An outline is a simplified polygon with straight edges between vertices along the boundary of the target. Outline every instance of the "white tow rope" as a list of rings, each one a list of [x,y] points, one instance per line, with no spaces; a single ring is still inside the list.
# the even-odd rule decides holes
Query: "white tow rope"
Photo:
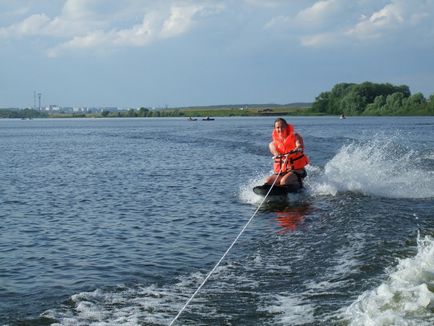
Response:
[[[281,172],[280,170],[270,188],[258,207],[250,218],[239,233],[232,243],[220,259],[213,268],[208,274],[203,281],[192,295],[187,301],[175,317],[170,323],[169,326],[172,326],[175,321],[176,321],[192,300],[200,290],[214,272],[229,252],[238,240],[247,227],[251,222],[263,204],[266,200],[275,184]],[[288,157],[287,154],[283,166],[284,166]]]

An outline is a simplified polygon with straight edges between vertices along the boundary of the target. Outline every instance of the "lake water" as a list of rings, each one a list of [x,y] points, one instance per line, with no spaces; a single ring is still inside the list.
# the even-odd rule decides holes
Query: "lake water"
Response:
[[[0,120],[0,325],[168,325],[215,265],[258,207],[262,200],[250,190],[271,172],[272,162],[268,149],[274,118],[218,118],[214,121],[187,121],[183,119],[156,119]],[[288,119],[304,137],[306,150],[311,160],[303,194],[290,196],[287,203],[263,205],[229,253],[174,324],[179,325],[433,325],[434,318],[434,117],[378,118],[295,117]]]

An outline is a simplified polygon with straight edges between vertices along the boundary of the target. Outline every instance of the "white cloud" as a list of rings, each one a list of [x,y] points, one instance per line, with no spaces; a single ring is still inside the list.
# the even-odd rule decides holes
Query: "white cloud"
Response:
[[[345,5],[342,1],[336,0],[322,0],[316,2],[311,6],[301,11],[296,15],[295,19],[298,24],[308,26],[318,26],[323,24],[331,19],[337,19],[336,14],[341,12],[345,10]]]
[[[66,52],[78,50],[107,47],[105,48],[129,46],[130,47],[139,47],[144,46],[156,38],[157,29],[159,18],[154,14],[149,14],[144,16],[142,23],[135,25],[130,28],[124,29],[105,31],[101,30],[89,32],[83,35],[75,36],[70,40],[47,50],[47,55],[50,57],[56,57]]]
[[[266,23],[264,27],[265,29],[276,30],[282,30],[286,31],[293,23],[293,19],[292,17],[280,15],[281,16],[276,16],[274,17]]]
[[[192,5],[194,6],[187,6],[181,7],[175,6],[170,9],[170,15],[164,22],[161,31],[160,35],[165,38],[173,37],[182,34],[186,32],[193,26],[194,22],[194,15],[201,11],[204,7]]]
[[[265,25],[265,29],[280,35],[297,36],[302,46],[309,47],[316,47],[372,40],[380,40],[390,38],[401,38],[404,34],[410,37],[423,35],[426,42],[434,39],[434,0],[415,0],[411,2],[404,0],[359,0],[352,2],[341,0],[319,0],[297,12],[280,14],[271,18]]]
[[[300,45],[304,47],[326,47],[334,45],[340,42],[343,34],[341,25],[343,24],[342,17],[348,14],[349,6],[345,0],[321,0],[315,2],[309,6],[295,12],[290,15],[280,15],[274,17],[266,23],[265,28],[271,31],[297,39]]]
[[[411,2],[404,0],[391,0],[382,8],[367,15],[360,16],[360,20],[352,26],[346,31],[346,35],[351,38],[359,40],[370,40],[399,39],[404,42],[412,39],[413,42],[434,42],[434,0],[416,0]]]
[[[319,47],[330,46],[336,44],[337,41],[336,34],[332,33],[318,33],[320,34],[308,35],[300,37],[300,41],[302,46],[309,47]]]
[[[93,1],[85,0],[67,0],[64,5],[61,14],[51,19],[46,13],[33,14],[19,22],[6,27],[0,28],[0,36],[4,38],[13,38],[31,36],[39,36],[44,37],[48,36],[55,37],[71,37],[108,25],[98,18],[97,14],[86,8]]]
[[[345,1],[341,0],[323,0],[317,1],[312,5],[304,8],[295,12],[291,12],[273,17],[265,24],[265,28],[277,31],[286,31],[290,30],[303,31],[309,31],[321,29],[322,30],[327,27],[332,26],[339,25],[343,13],[347,12],[347,6]]]
[[[375,12],[369,17],[363,16],[361,17],[361,21],[348,31],[347,35],[362,39],[371,38],[377,38],[382,36],[386,31],[398,28],[405,23],[405,14],[402,7],[399,3],[393,3],[387,5],[380,10]]]
[[[93,11],[89,8],[93,7],[91,6],[97,4],[101,1],[95,0],[67,0],[64,5],[62,11],[62,15],[66,17],[74,18],[78,20],[88,19],[89,18],[93,18]]]
[[[220,33],[220,39],[227,37],[229,43],[233,43],[232,38],[260,33],[261,26],[267,35],[276,34],[280,40],[287,38],[299,41],[301,46],[308,47],[330,46],[342,43],[373,40],[402,35],[425,35],[426,41],[434,38],[434,0],[356,0],[352,1],[338,0],[297,1],[277,0],[264,1],[256,0],[245,0],[241,2],[230,0],[215,1],[177,0],[158,1],[142,0],[64,0],[63,5],[49,10],[58,11],[50,14],[35,2],[28,1],[28,7],[21,7],[19,15],[8,17],[9,24],[0,28],[0,39],[12,39],[39,38],[38,45],[45,45],[47,53],[53,57],[69,51],[99,48],[144,47],[155,42],[182,36],[206,25],[209,30],[215,29]],[[239,35],[224,35],[216,21],[231,25],[230,30],[243,30]],[[221,14],[218,20],[208,19],[211,15]],[[10,13],[15,8],[8,6]]]
[[[152,41],[155,36],[156,32],[156,27],[155,27],[157,19],[154,14],[149,14],[144,16],[142,23],[127,29],[116,30],[106,33],[107,43],[110,43],[115,46],[133,46],[138,47],[143,46],[147,44]]]
[[[16,24],[13,24],[8,27],[4,28],[0,28],[0,37],[6,38],[12,36],[16,37],[20,37],[40,34],[44,27],[49,23],[50,19],[44,14],[38,14],[36,15],[32,15],[21,22]]]
[[[0,28],[0,38],[43,37],[50,36],[64,41],[46,50],[49,57],[54,57],[74,49],[88,49],[96,47],[142,47],[156,40],[177,37],[189,32],[198,22],[210,15],[218,13],[225,7],[221,4],[207,3],[198,4],[194,1],[179,1],[160,3],[152,5],[141,2],[131,1],[125,2],[133,8],[141,10],[143,19],[141,23],[128,26],[128,21],[131,25],[131,19],[124,19],[122,27],[116,25],[117,19],[127,13],[132,14],[132,10],[122,7],[122,13],[100,8],[108,3],[102,0],[66,0],[60,14],[52,19],[45,14],[34,14],[16,23],[6,27]],[[136,11],[133,16],[138,16]]]
[[[75,36],[71,39],[48,50],[47,53],[49,57],[56,57],[63,53],[76,49],[86,49],[97,47],[105,47],[109,48],[118,47],[143,47],[154,41],[180,36],[190,31],[197,22],[197,20],[220,11],[222,7],[218,6],[209,7],[202,5],[185,5],[183,6],[177,6],[155,9],[145,15],[141,24],[136,24],[129,28],[120,29],[116,28],[106,31],[101,29],[96,31],[91,31]]]

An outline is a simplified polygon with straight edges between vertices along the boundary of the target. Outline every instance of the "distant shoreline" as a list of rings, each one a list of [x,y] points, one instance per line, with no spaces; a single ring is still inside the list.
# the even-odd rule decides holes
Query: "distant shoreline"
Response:
[[[50,118],[54,119],[59,118],[69,119],[84,118],[141,118],[170,117],[187,119],[191,118],[220,117],[255,117],[278,116],[339,116],[339,114],[322,113],[313,111],[310,107],[287,107],[280,106],[267,108],[259,107],[255,108],[237,109],[232,107],[210,108],[193,108],[171,109],[154,110],[142,108],[140,109],[131,109],[127,111],[118,111],[116,112],[104,111],[97,113],[49,113],[36,110],[28,109],[21,110],[17,109],[0,109],[0,119],[18,119],[25,120]],[[409,112],[406,114],[386,114],[380,115],[376,114],[368,115],[347,115],[347,117],[364,116],[431,116],[431,114],[417,114]]]
[[[205,107],[171,108],[162,109],[158,110],[145,108],[124,110],[103,110],[99,112],[47,112],[31,109],[0,109],[0,118],[30,119],[39,118],[111,118],[158,117],[198,117],[202,118],[206,117],[255,116],[268,116],[291,115],[317,115],[317,113],[310,113],[310,107],[298,107],[291,105],[279,105],[275,106],[255,105],[250,107],[219,106]]]
[[[91,112],[82,111],[74,112],[43,111],[28,108],[24,109],[0,109],[0,119],[19,119],[26,120],[40,118],[103,118],[132,118],[139,117],[144,118],[163,117],[194,118],[217,117],[251,117],[255,116],[259,117],[270,116],[341,116],[342,112],[331,112],[328,110],[319,110],[315,107],[319,102],[313,103],[295,103],[283,105],[276,104],[236,105],[222,105],[193,107],[171,108],[157,109],[141,107],[142,108],[131,108],[127,110],[120,110],[117,108],[101,108],[97,112],[95,108],[90,109]],[[365,112],[356,113],[352,112],[345,112],[345,117],[359,116],[434,116],[434,110],[408,109],[410,110],[369,110]]]

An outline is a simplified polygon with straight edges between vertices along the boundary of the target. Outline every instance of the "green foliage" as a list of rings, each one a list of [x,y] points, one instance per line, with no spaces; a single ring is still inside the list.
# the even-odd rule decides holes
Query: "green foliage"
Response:
[[[433,115],[434,115],[434,94],[432,94],[429,98],[427,104],[427,110],[428,114]]]
[[[23,110],[15,109],[0,109],[0,118],[9,118],[24,119],[43,118],[47,118],[48,114],[44,112],[36,111],[38,110],[30,109],[27,108]]]
[[[19,118],[23,119],[40,118],[55,118],[60,117],[65,118],[88,117],[141,117],[145,118],[158,117],[194,117],[251,116],[323,115],[329,114],[336,115],[344,114],[349,115],[434,115],[434,93],[427,100],[422,93],[411,94],[409,87],[405,85],[396,86],[389,83],[380,84],[369,82],[364,82],[360,84],[352,83],[338,83],[329,91],[320,93],[315,99],[315,103],[295,103],[282,105],[278,104],[220,105],[196,107],[187,107],[171,109],[167,108],[158,110],[142,107],[137,110],[132,108],[127,111],[112,112],[105,110],[100,113],[62,113],[50,114],[30,109],[0,109],[0,118]]]
[[[428,102],[421,93],[411,94],[409,87],[405,85],[396,86],[389,83],[380,84],[369,82],[365,82],[360,84],[346,83],[341,83],[334,86],[331,91],[321,93],[315,100],[312,106],[312,111],[322,114],[340,114],[344,113],[347,115],[400,115],[423,114],[432,114],[432,98]]]
[[[114,112],[104,111],[99,114],[100,117],[144,117],[148,118],[159,117],[204,117],[208,116],[212,117],[235,116],[239,116],[284,115],[310,115],[309,107],[305,104],[300,104],[300,106],[288,105],[253,105],[249,108],[244,109],[239,106],[223,106],[195,107],[155,110],[142,107],[137,110],[132,108],[127,111]]]
[[[127,115],[129,117],[136,117],[136,114],[134,109],[129,109]]]
[[[138,115],[140,117],[146,117],[149,111],[149,110],[143,107],[142,106],[139,110]]]

